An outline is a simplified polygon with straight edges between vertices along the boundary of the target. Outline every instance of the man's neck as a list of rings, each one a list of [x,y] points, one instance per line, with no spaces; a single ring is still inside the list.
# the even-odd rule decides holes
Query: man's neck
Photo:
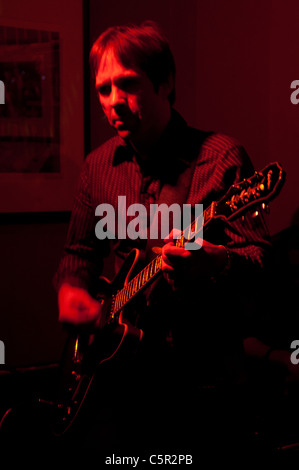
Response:
[[[150,158],[155,150],[157,145],[164,133],[171,120],[171,109],[168,110],[170,111],[166,113],[161,120],[160,118],[160,125],[155,128],[156,129],[151,129],[145,134],[141,140],[137,141],[131,141],[130,143],[137,155],[141,160],[146,160]]]

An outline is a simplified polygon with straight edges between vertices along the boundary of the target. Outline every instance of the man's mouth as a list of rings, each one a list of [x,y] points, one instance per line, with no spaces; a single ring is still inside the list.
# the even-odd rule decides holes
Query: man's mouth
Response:
[[[114,116],[111,121],[112,125],[116,131],[120,132],[121,131],[128,131],[128,132],[132,131],[135,127],[135,123],[131,116]]]
[[[123,119],[114,119],[113,121],[113,125],[116,127],[123,126],[125,123]]]
[[[129,120],[126,119],[118,118],[113,120],[113,127],[118,131],[130,131],[132,127],[132,122],[131,124]]]

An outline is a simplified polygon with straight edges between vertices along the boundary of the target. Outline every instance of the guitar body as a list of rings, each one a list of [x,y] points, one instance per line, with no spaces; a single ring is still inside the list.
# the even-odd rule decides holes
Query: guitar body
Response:
[[[71,327],[62,358],[60,383],[58,397],[54,410],[51,428],[54,435],[61,436],[70,428],[78,414],[91,385],[97,369],[105,362],[116,357],[120,352],[122,357],[127,354],[131,354],[137,350],[143,334],[142,330],[137,326],[137,319],[131,309],[126,317],[126,307],[119,311],[116,315],[112,315],[113,298],[117,291],[128,284],[139,258],[139,250],[133,249],[130,253],[116,277],[111,282],[105,278],[99,279],[100,289],[97,298],[101,304],[101,314],[95,327]]]

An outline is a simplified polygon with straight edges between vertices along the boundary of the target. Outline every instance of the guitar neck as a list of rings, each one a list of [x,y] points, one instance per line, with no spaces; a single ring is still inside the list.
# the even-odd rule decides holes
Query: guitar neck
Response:
[[[216,202],[215,201],[206,209],[183,231],[181,236],[176,241],[176,246],[184,247],[185,244],[192,241],[201,230],[214,218],[221,217],[229,221],[233,217],[237,217],[245,211],[255,207],[260,204],[263,209],[269,200],[273,199],[280,191],[284,183],[286,174],[278,162],[274,162],[259,172],[256,172],[249,178],[232,185],[224,196]],[[119,311],[142,289],[157,276],[162,272],[162,258],[160,253],[137,275],[113,297],[112,316]]]
[[[116,314],[119,311],[139,292],[157,277],[162,271],[162,257],[160,253],[125,286],[115,295],[112,311],[112,315]],[[183,247],[187,242],[191,241],[200,230],[209,223],[213,216],[216,204],[214,201],[210,206],[185,229],[180,237],[176,241],[176,245]]]

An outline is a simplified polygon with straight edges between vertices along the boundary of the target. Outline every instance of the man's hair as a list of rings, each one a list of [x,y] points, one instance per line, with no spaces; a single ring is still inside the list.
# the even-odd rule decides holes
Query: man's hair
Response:
[[[90,62],[94,75],[96,75],[104,52],[110,48],[112,48],[117,58],[124,67],[131,68],[137,67],[145,73],[153,84],[155,91],[158,92],[159,86],[168,81],[169,77],[172,77],[174,85],[175,75],[175,62],[168,42],[166,38],[159,28],[157,24],[151,21],[145,21],[140,26],[132,24],[120,26],[113,26],[104,31],[94,43],[90,52]],[[168,98],[171,105],[173,105],[175,100],[175,88],[173,84],[173,88]]]

